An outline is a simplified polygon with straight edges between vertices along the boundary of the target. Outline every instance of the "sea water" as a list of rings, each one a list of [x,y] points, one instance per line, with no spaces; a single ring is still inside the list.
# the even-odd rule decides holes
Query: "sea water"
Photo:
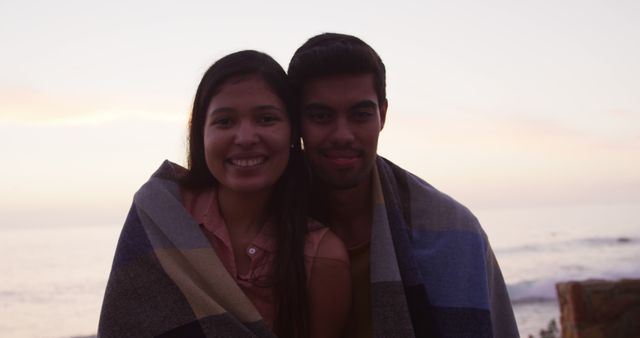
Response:
[[[564,206],[494,210],[478,210],[476,213],[489,236],[503,273],[513,305],[521,336],[526,338],[530,334],[538,337],[540,329],[546,328],[551,319],[555,319],[559,326],[559,308],[556,296],[555,284],[559,282],[593,279],[616,280],[627,278],[640,278],[640,204],[625,204],[623,205],[598,205]]]
[[[574,206],[489,210],[474,210],[487,232],[505,277],[522,337],[538,333],[550,320],[559,317],[554,284],[560,281],[596,278],[614,280],[622,278],[640,278],[640,215],[640,205]],[[95,335],[102,299],[121,225],[72,227],[36,225],[24,229],[2,225],[0,232],[0,337],[66,338]]]
[[[0,227],[0,331],[0,337],[74,337],[95,334],[103,295],[119,233],[119,226],[52,227],[42,226],[33,226],[25,228]]]

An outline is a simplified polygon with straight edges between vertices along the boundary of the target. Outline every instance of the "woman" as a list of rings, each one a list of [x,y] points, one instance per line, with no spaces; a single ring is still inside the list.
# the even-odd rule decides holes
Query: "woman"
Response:
[[[340,337],[350,306],[350,284],[347,252],[335,234],[306,217],[307,174],[293,113],[292,100],[285,73],[275,61],[264,53],[243,50],[220,59],[205,73],[197,91],[192,111],[189,134],[189,168],[185,170],[166,162],[135,196],[134,204],[121,235],[104,301],[99,330],[100,337],[115,336],[209,337],[271,336],[270,328],[278,337]]]

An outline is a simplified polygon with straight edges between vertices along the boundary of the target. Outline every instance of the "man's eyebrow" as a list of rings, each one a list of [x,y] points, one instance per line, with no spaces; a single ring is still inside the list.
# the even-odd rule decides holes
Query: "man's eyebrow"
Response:
[[[304,110],[318,110],[331,111],[333,110],[330,106],[315,102],[310,102],[312,103],[305,104],[303,107]]]
[[[363,100],[359,102],[358,102],[350,107],[351,110],[360,109],[366,108],[377,109],[378,106],[374,101],[370,100]]]

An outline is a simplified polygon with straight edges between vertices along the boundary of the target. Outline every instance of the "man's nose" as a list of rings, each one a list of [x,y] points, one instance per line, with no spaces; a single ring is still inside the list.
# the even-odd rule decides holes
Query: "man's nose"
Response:
[[[331,142],[335,144],[343,145],[352,143],[354,140],[354,135],[351,124],[349,122],[346,118],[338,118],[335,122],[335,127],[331,136]]]
[[[246,147],[258,143],[260,139],[258,131],[256,126],[250,122],[246,121],[240,123],[236,131],[235,140],[234,144]]]

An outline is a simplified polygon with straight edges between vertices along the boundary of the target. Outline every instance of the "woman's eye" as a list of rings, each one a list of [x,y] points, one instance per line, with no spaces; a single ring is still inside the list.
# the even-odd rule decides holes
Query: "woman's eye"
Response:
[[[259,117],[259,123],[269,125],[274,123],[279,120],[278,119],[276,116],[270,115],[264,115]]]
[[[232,122],[231,118],[225,117],[218,117],[213,120],[212,123],[214,125],[222,127],[230,126]]]

